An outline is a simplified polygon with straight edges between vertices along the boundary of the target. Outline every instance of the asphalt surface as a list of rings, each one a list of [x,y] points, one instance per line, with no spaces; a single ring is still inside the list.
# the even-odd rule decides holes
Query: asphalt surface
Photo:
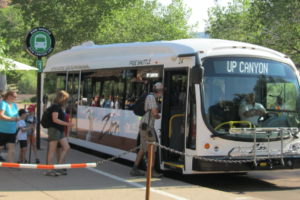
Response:
[[[183,175],[179,174],[175,177],[173,173],[168,172],[164,173],[165,177],[180,181],[194,185],[231,193],[236,194],[263,199],[270,200],[278,199],[291,200],[300,200],[300,170],[290,170],[288,171],[274,171],[254,172],[250,172],[247,174],[242,175],[232,174],[214,174],[192,175]]]
[[[276,199],[293,200],[300,200],[300,170],[287,170],[285,171],[269,171],[249,172],[246,174],[212,174],[190,175],[184,175],[180,173],[176,172],[170,171],[163,172],[165,177],[173,180],[193,185],[196,187],[202,187],[230,193],[234,194],[241,195],[241,199],[244,199],[250,197],[261,199],[272,200]],[[89,150],[73,145],[72,148],[90,154],[100,157],[104,159],[109,158],[110,156]],[[132,162],[120,159],[114,162],[130,167],[132,166]]]

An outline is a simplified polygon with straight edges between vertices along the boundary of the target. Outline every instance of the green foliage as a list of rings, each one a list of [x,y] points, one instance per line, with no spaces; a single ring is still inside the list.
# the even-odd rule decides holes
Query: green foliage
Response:
[[[194,37],[194,30],[197,26],[197,24],[193,25],[188,25],[188,20],[191,14],[191,9],[187,9],[182,0],[174,0],[173,3],[168,6],[164,6],[156,1],[152,1],[136,0],[135,5],[128,5],[122,9],[113,11],[112,15],[103,19],[96,43],[101,44],[136,42],[137,41],[142,42],[162,40],[170,40]]]
[[[20,8],[25,24],[32,28],[35,27],[42,26],[47,28],[53,32],[56,40],[56,46],[53,53],[55,53],[68,49],[85,41],[92,40],[98,37],[98,33],[100,25],[103,19],[111,14],[115,10],[119,9],[135,1],[131,0],[89,0],[53,0],[49,1],[31,0],[12,0],[11,4]]]
[[[37,85],[37,79],[36,72],[34,71],[27,71],[22,77],[20,82],[19,83],[19,93],[22,94],[34,94],[36,93]]]
[[[3,73],[8,73],[9,71],[7,70],[8,68],[11,64],[12,63],[8,60],[6,59],[8,58],[6,54],[5,55],[5,50],[9,47],[6,44],[6,39],[4,39],[0,34],[0,72]]]
[[[300,47],[299,36],[300,26],[299,28],[300,20],[298,14],[300,11],[300,5],[298,0],[281,1],[275,0],[270,0],[266,1],[256,0],[252,1],[248,0],[233,0],[233,4],[229,3],[227,7],[216,6],[208,10],[209,19],[206,22],[205,32],[214,38],[233,40],[256,44],[271,48],[289,55],[298,66],[300,63]]]
[[[37,98],[38,97],[34,96],[30,98],[30,102],[32,103],[36,103],[37,102]]]

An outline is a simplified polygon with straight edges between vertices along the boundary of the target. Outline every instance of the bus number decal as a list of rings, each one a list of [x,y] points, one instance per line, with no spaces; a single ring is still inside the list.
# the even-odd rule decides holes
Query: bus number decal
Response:
[[[177,64],[183,64],[183,58],[179,58],[179,63]]]

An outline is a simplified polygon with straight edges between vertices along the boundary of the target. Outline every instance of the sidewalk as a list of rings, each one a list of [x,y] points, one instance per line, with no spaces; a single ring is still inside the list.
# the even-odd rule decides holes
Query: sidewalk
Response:
[[[145,191],[146,177],[139,178],[130,176],[129,173],[132,168],[113,162],[109,162],[100,165],[96,168],[82,169],[68,169],[68,176],[49,177],[44,175],[45,170],[35,169],[21,169],[21,171],[10,171],[6,168],[0,168],[0,198],[7,199],[64,199],[104,199],[112,200],[121,199],[136,200],[145,199]],[[249,199],[254,200],[255,198],[223,192],[207,188],[196,186],[166,178],[152,179],[151,199],[176,199],[180,200],[189,199],[208,199],[215,200]],[[71,149],[67,156],[67,163],[86,163],[99,161],[100,158]],[[38,150],[38,155],[43,165],[46,161],[47,143],[42,138],[40,147],[44,150]],[[15,161],[19,151],[19,146],[16,149]],[[2,156],[7,159],[6,153],[2,153]],[[34,155],[32,151],[32,156],[31,160],[34,161]],[[43,133],[41,138],[47,137]],[[173,176],[176,176],[175,171]]]

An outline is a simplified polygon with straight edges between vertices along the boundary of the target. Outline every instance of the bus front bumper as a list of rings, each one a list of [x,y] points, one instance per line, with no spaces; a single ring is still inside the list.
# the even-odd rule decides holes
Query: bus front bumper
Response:
[[[206,158],[223,160],[226,162],[218,162],[202,160],[197,159],[193,158],[192,169],[195,171],[225,171],[227,172],[232,171],[236,172],[237,171],[243,171],[264,170],[280,170],[299,169],[300,167],[300,156],[284,156],[283,161],[283,165],[281,158],[271,159],[260,160],[255,163],[254,161],[245,163],[233,163],[229,161],[236,160],[242,160],[242,158],[238,159],[230,159],[227,157],[203,157]],[[248,157],[247,160],[249,159]]]

